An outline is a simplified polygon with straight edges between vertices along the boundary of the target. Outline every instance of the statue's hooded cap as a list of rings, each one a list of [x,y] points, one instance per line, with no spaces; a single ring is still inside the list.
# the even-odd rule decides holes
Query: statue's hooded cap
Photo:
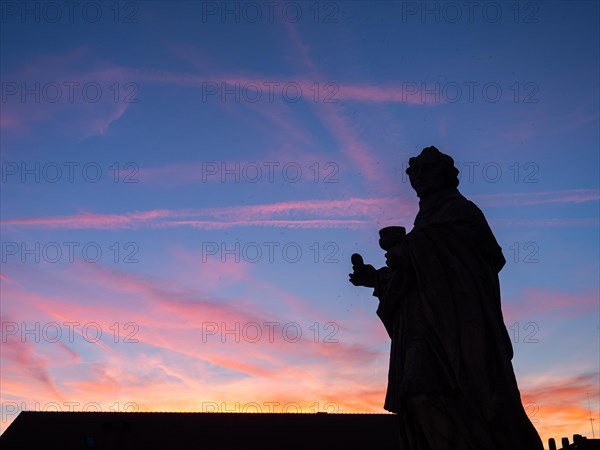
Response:
[[[410,177],[411,173],[411,168],[418,164],[419,165],[432,165],[437,166],[436,169],[442,172],[444,177],[448,180],[447,184],[451,187],[455,188],[459,185],[458,175],[459,171],[454,165],[454,161],[452,157],[441,152],[435,146],[431,146],[423,149],[421,153],[416,157],[411,157],[409,160],[409,166],[406,170],[406,172]]]

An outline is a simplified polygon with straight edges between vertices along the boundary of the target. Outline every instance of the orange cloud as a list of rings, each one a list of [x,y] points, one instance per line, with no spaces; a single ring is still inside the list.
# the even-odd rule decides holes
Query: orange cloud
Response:
[[[139,398],[145,398],[141,385],[148,389],[165,378],[177,380],[172,388],[179,391],[199,389],[213,397],[226,386],[239,394],[246,391],[233,389],[229,378],[242,387],[265,396],[274,383],[292,389],[298,385],[298,370],[312,375],[306,377],[308,391],[318,392],[325,379],[345,372],[359,361],[360,365],[355,376],[367,381],[371,376],[369,368],[382,353],[367,346],[341,342],[333,344],[314,342],[307,330],[312,321],[297,319],[306,336],[299,340],[282,337],[281,325],[288,320],[243,301],[205,298],[201,292],[179,287],[174,283],[82,264],[74,266],[57,277],[69,276],[88,281],[80,287],[72,286],[60,296],[39,295],[25,290],[26,282],[2,292],[8,298],[14,323],[31,323],[31,310],[43,314],[45,318],[35,317],[37,322],[76,323],[95,323],[106,332],[100,342],[85,342],[81,328],[76,329],[75,341],[59,348],[62,355],[54,358],[48,373],[87,363],[89,355],[94,355],[95,364],[86,372],[77,371],[77,376],[61,381],[60,392],[50,389],[41,397],[48,400],[60,394],[63,398],[99,398],[110,399],[111,395],[122,397],[139,391]],[[215,336],[207,333],[209,326],[223,327],[227,330],[239,329],[245,324],[261,324],[266,322],[277,323],[275,339],[271,341],[265,337],[257,343],[229,336],[222,342],[223,328]],[[113,342],[112,325],[134,322],[139,327],[133,337],[140,342],[128,344]],[[267,294],[271,291],[297,311],[302,311],[303,301],[288,295],[262,281],[257,281],[257,288]],[[10,362],[12,369],[9,379],[23,378],[30,366],[27,361],[12,358]],[[253,282],[248,272],[242,269],[238,273],[238,279]],[[167,377],[168,359],[180,361],[169,369],[171,373]],[[26,390],[18,386],[17,393],[26,398]],[[85,295],[84,292],[96,292],[94,296]],[[44,379],[50,383],[52,374]],[[35,346],[36,352],[44,350]],[[262,380],[272,380],[267,385]],[[221,380],[223,372],[228,375]]]
[[[600,411],[598,407],[600,379],[597,373],[593,374],[583,374],[561,379],[541,379],[533,386],[529,386],[523,390],[522,399],[524,405],[529,405],[527,411],[546,444],[549,438],[554,437],[559,443],[562,436],[571,438],[573,434],[580,434],[592,438],[592,431],[590,417],[594,420],[595,432],[597,437]],[[588,405],[588,394],[590,400]]]

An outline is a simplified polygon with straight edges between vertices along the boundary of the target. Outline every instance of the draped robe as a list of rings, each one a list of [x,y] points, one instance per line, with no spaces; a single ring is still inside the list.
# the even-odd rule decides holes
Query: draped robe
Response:
[[[392,341],[385,409],[399,414],[402,448],[408,450],[543,450],[541,439],[524,411],[512,365],[513,349],[502,315],[498,274],[505,262],[502,252],[482,212],[455,189],[447,189],[422,199],[413,229],[399,246],[394,269],[378,269],[374,293],[380,300],[377,312]]]

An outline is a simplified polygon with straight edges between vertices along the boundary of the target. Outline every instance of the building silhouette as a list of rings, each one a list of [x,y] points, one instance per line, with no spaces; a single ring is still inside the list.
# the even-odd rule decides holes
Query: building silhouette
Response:
[[[578,434],[573,434],[573,443],[570,445],[569,440],[566,436],[561,439],[562,448],[557,448],[556,442],[554,438],[549,439],[549,450],[600,450],[600,439],[588,439]]]
[[[56,412],[22,411],[0,438],[0,449],[5,450],[21,450],[38,449],[61,450],[89,449],[106,450],[180,450],[186,448],[210,448],[231,449],[235,448],[286,449],[338,449],[359,448],[398,449],[397,418],[392,414],[265,413],[207,413],[141,412]]]
[[[62,412],[22,411],[0,438],[0,449],[5,450],[84,450],[88,449],[105,450],[179,450],[183,448],[204,448],[209,447],[227,449],[242,446],[265,449],[325,449],[329,450],[355,448],[398,449],[397,417],[393,414],[265,413],[225,413],[205,412],[201,413],[167,412]],[[572,443],[563,437],[559,448],[554,439],[549,439],[548,450],[600,450],[600,439],[590,439],[574,434]]]

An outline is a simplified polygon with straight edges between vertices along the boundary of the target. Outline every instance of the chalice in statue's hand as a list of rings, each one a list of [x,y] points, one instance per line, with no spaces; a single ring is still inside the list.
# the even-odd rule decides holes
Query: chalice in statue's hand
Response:
[[[394,269],[397,265],[398,253],[399,246],[406,236],[406,228],[399,226],[389,226],[381,229],[379,232],[380,237],[379,242],[380,247],[385,250],[386,264],[390,269]]]
[[[396,245],[402,242],[406,235],[406,228],[399,226],[389,226],[383,228],[379,230],[379,237],[380,235],[379,244],[383,250],[387,251]]]

